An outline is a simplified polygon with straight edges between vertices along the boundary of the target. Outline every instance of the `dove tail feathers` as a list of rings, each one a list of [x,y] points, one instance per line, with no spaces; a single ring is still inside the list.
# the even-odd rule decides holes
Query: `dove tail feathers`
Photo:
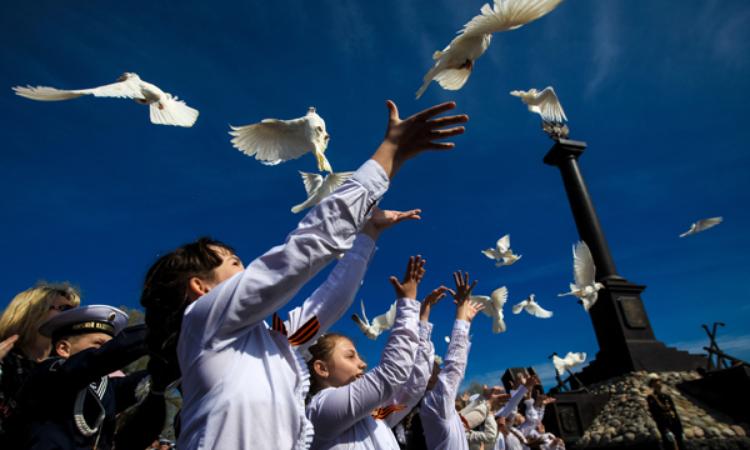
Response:
[[[183,127],[192,127],[198,118],[199,112],[195,109],[188,106],[183,102],[175,98],[169,98],[156,102],[150,104],[150,121],[155,124],[180,126]]]

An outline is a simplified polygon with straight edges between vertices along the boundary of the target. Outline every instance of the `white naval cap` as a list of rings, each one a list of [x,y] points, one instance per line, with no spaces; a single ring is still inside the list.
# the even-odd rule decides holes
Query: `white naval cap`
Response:
[[[39,331],[42,335],[50,337],[54,340],[61,337],[88,333],[101,332],[114,337],[127,326],[128,314],[117,308],[106,305],[88,305],[67,310],[58,314],[41,325]]]

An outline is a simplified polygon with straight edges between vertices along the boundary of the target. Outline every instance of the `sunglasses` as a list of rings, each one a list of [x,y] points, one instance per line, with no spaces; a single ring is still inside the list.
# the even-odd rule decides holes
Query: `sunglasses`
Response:
[[[49,310],[55,310],[61,312],[63,312],[74,308],[76,306],[69,304],[62,304],[60,305],[49,305]]]

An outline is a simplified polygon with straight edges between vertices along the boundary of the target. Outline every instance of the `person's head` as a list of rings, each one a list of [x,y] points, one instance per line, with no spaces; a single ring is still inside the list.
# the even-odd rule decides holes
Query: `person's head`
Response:
[[[308,364],[311,377],[311,384],[310,395],[314,395],[317,391],[329,387],[339,387],[347,385],[364,374],[367,366],[358,353],[352,341],[344,335],[334,333],[330,333],[320,337],[316,343],[308,349],[312,356]]]
[[[127,325],[128,315],[120,309],[106,305],[90,305],[62,312],[42,324],[39,329],[40,334],[47,336],[52,340],[52,354],[66,359],[82,351],[93,348],[99,348],[108,342],[121,331]]]
[[[515,413],[513,419],[513,426],[518,427],[524,423],[525,423],[525,416],[519,413]]]
[[[0,341],[14,335],[19,335],[16,346],[26,357],[40,360],[45,358],[50,350],[50,339],[38,332],[40,325],[61,312],[76,307],[80,304],[80,292],[67,283],[52,284],[46,283],[41,283],[20,293],[15,296],[0,317]]]
[[[658,376],[654,376],[649,378],[649,386],[653,391],[655,393],[661,393],[662,391],[662,384],[661,380]]]
[[[145,310],[145,321],[149,329],[147,344],[152,357],[157,355],[169,360],[175,360],[175,350],[184,311],[187,305],[199,298],[220,283],[243,270],[242,262],[236,256],[233,249],[224,243],[203,236],[196,241],[182,246],[171,252],[162,256],[151,266],[146,275],[140,301]]]

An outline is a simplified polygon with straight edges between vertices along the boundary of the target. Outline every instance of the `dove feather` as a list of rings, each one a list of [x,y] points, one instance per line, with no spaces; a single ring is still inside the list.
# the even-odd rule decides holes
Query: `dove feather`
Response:
[[[590,249],[584,241],[580,241],[573,246],[574,268],[574,275],[575,283],[578,288],[583,288],[594,284],[596,269]]]
[[[306,121],[302,118],[289,120],[265,119],[259,123],[237,127],[232,127],[230,134],[234,137],[231,141],[233,146],[249,156],[253,156],[257,159],[270,165],[275,165],[282,161],[298,158],[312,149],[310,143],[306,136]]]
[[[494,0],[494,8],[486,4],[481,8],[481,14],[476,16],[464,25],[461,34],[473,36],[513,30],[544,16],[555,8],[563,0]]]
[[[182,101],[166,93],[166,98],[158,102],[154,102],[150,104],[150,119],[153,124],[172,125],[186,127],[191,127],[197,120],[199,113],[197,110],[188,106]]]

